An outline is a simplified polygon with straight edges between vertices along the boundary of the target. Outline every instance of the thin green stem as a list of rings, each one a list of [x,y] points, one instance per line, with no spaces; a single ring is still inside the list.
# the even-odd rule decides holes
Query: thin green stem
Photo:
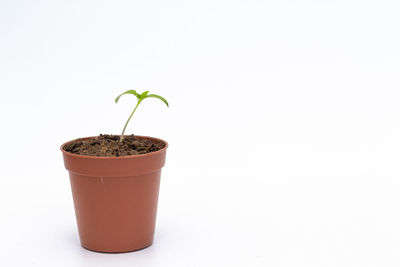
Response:
[[[125,124],[120,137],[120,141],[122,141],[124,137],[124,134],[128,124],[134,113],[139,105],[141,101],[142,100],[139,100],[133,111],[129,117],[126,123]]]

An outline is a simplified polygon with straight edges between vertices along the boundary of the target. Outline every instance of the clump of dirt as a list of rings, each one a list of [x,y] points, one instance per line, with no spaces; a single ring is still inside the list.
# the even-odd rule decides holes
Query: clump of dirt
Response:
[[[144,154],[156,151],[161,149],[165,147],[165,144],[161,142],[148,139],[141,138],[137,138],[133,135],[124,136],[123,140],[121,142],[119,136],[111,135],[105,135],[101,134],[97,137],[89,140],[79,139],[75,141],[69,143],[64,146],[63,149],[68,152],[76,154],[83,155],[105,157],[119,157],[124,156]]]

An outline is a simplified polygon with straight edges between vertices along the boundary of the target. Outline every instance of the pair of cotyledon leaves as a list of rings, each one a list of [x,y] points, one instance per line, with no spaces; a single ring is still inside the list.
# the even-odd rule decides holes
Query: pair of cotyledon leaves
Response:
[[[138,93],[134,90],[127,90],[127,91],[123,93],[116,97],[115,101],[117,104],[121,96],[127,94],[131,94],[136,96],[138,100],[138,104],[146,98],[157,98],[164,102],[169,108],[169,105],[166,99],[158,95],[154,94],[149,94],[148,95],[149,91],[146,91],[141,94]]]

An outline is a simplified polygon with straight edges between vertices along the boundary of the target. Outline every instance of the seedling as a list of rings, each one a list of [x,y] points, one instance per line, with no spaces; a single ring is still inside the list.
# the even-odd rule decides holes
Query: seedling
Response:
[[[169,106],[169,105],[166,99],[158,95],[154,94],[149,94],[148,95],[149,91],[146,91],[141,94],[138,93],[134,90],[129,90],[125,92],[116,97],[115,101],[117,104],[119,100],[122,95],[129,94],[135,95],[137,98],[137,103],[135,107],[125,124],[120,137],[120,141],[122,141],[124,137],[124,134],[128,124],[134,113],[138,107],[141,102],[146,98],[157,98],[164,102],[167,106],[168,108]]]

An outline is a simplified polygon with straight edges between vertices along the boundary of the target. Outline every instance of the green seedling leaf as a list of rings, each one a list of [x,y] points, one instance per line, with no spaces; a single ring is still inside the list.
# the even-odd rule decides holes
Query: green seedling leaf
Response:
[[[168,108],[169,106],[169,105],[166,99],[158,95],[154,94],[149,94],[151,95],[147,95],[146,98],[151,98],[149,97],[153,98],[157,98],[164,102],[167,106]]]
[[[128,90],[118,96],[116,97],[115,102],[115,103],[119,103],[118,102],[121,96],[127,94],[131,94],[135,95],[138,99],[139,100],[141,96],[142,95],[138,94],[135,90]]]
[[[150,91],[146,91],[141,94],[141,99],[147,98],[146,97],[149,92]]]
[[[133,115],[141,102],[146,98],[157,98],[164,102],[167,106],[168,108],[169,106],[169,105],[166,99],[158,95],[154,94],[149,94],[148,95],[149,91],[146,91],[141,94],[138,93],[134,90],[129,90],[119,95],[115,100],[115,101],[117,104],[119,100],[122,95],[128,94],[132,94],[136,96],[137,98],[137,103],[135,107],[125,124],[120,137],[120,141],[122,141],[123,140],[125,131],[128,124]]]

